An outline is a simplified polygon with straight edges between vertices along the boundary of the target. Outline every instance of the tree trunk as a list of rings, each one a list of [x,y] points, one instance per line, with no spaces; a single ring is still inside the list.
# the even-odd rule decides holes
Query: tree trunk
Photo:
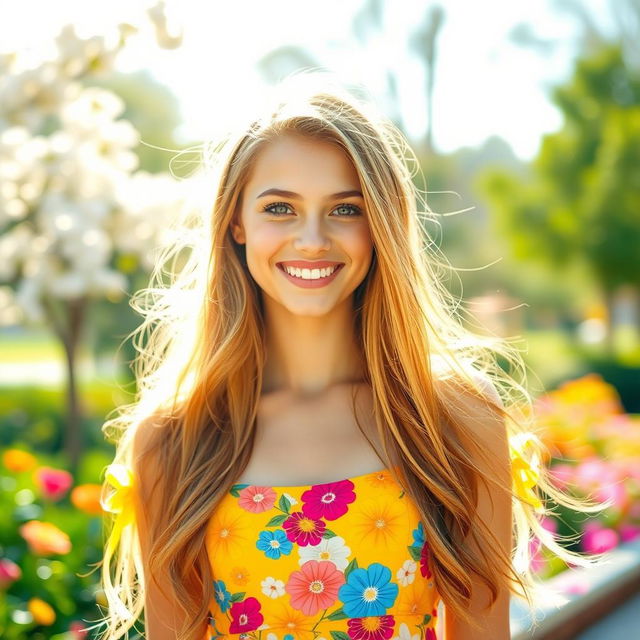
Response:
[[[83,297],[71,300],[62,304],[67,316],[62,318],[57,317],[54,303],[50,298],[43,301],[51,326],[62,343],[65,355],[67,378],[67,396],[66,419],[63,448],[68,457],[69,463],[69,471],[75,475],[84,447],[82,428],[82,410],[77,386],[76,369],[76,356],[81,339],[88,299]]]
[[[614,302],[614,292],[609,288],[604,288],[603,295],[607,316],[605,320],[606,330],[604,344],[606,356],[613,360],[615,357],[614,324],[613,320]]]

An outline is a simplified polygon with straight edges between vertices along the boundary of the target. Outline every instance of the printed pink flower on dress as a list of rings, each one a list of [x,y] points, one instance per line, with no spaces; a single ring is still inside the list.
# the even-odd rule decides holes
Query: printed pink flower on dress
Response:
[[[240,602],[236,602],[231,605],[230,612],[232,619],[229,628],[229,634],[239,634],[255,630],[263,624],[264,620],[262,613],[260,612],[261,604],[255,597],[249,597]]]
[[[336,602],[339,588],[345,583],[344,574],[336,568],[333,562],[310,560],[302,565],[301,569],[290,574],[285,590],[290,596],[290,603],[293,608],[301,611],[305,614],[311,616],[331,606]]]
[[[319,544],[323,537],[327,525],[322,520],[310,518],[301,511],[291,513],[289,517],[281,524],[285,531],[287,538],[300,546],[315,545]]]
[[[277,496],[276,492],[270,487],[266,486],[258,486],[252,485],[243,489],[239,492],[238,505],[245,510],[251,513],[261,513],[270,509],[274,506]]]
[[[426,578],[429,579],[433,576],[429,565],[430,559],[430,552],[428,544],[425,542],[423,546],[421,551],[420,562],[420,567],[421,575]]]
[[[323,518],[327,520],[335,520],[347,513],[349,504],[354,502],[356,498],[354,491],[354,483],[350,480],[343,480],[338,482],[314,485],[302,494],[301,498],[303,502],[302,510],[304,514],[314,519],[318,519]]]
[[[394,634],[395,619],[393,615],[383,615],[379,616],[372,616],[357,618],[352,618],[348,620],[348,634],[349,638],[365,640],[389,640]]]

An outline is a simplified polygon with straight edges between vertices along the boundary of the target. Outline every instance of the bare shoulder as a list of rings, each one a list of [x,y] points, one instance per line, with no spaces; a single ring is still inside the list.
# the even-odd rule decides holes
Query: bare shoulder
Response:
[[[162,466],[160,446],[161,439],[166,436],[166,419],[153,415],[142,420],[136,425],[132,441],[133,471],[136,477],[142,500],[148,498],[160,479]]]
[[[470,376],[481,391],[481,395],[466,386],[454,378],[437,380],[457,420],[462,421],[467,429],[473,433],[477,442],[490,451],[502,456],[507,447],[507,432],[505,419],[496,406],[503,410],[505,406],[494,383],[487,374],[474,369],[469,371]]]

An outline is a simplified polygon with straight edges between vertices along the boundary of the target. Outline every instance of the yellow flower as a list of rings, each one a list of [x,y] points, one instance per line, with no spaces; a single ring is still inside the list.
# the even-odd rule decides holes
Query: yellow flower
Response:
[[[3,455],[3,465],[9,470],[13,472],[21,472],[30,470],[36,466],[37,460],[33,455],[25,451],[18,449],[7,449]]]
[[[56,616],[54,609],[46,602],[38,598],[31,598],[28,602],[28,609],[37,624],[49,626],[55,622]]]
[[[513,489],[518,498],[534,507],[539,512],[544,512],[544,507],[534,489],[540,477],[540,460],[535,449],[528,454],[526,450],[539,441],[532,433],[521,433],[510,436],[509,443],[512,469]]]

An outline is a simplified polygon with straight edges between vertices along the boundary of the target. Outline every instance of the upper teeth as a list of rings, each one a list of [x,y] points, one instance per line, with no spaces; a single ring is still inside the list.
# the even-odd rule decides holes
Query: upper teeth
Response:
[[[291,276],[300,277],[304,279],[316,279],[326,277],[331,274],[337,269],[338,265],[335,265],[331,267],[320,269],[295,268],[284,265],[282,266]]]

